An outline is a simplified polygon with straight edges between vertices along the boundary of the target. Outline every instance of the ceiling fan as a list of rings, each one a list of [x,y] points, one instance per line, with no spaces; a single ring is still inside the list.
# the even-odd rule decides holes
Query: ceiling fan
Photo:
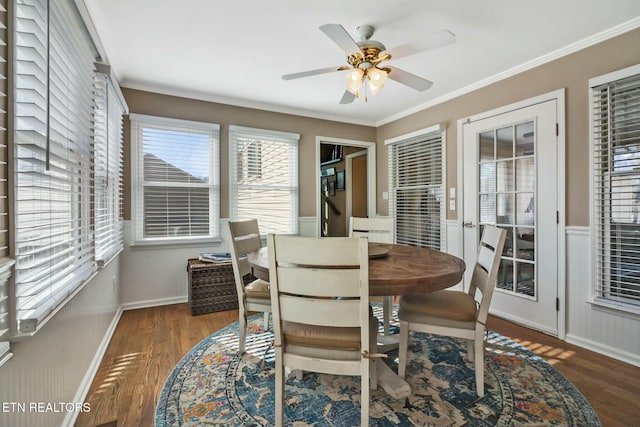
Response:
[[[346,89],[340,102],[342,104],[349,104],[360,95],[360,91],[364,87],[365,102],[367,98],[367,89],[373,95],[379,92],[383,87],[387,77],[402,84],[419,91],[425,91],[433,85],[431,81],[395,67],[383,66],[382,63],[388,61],[392,58],[405,57],[429,49],[455,43],[455,35],[447,30],[434,33],[415,43],[409,43],[387,52],[385,46],[381,43],[371,39],[375,29],[370,25],[362,25],[357,27],[360,41],[356,42],[340,24],[326,24],[318,27],[346,53],[348,65],[330,67],[283,75],[283,80],[290,80],[337,71],[350,71],[346,76]]]

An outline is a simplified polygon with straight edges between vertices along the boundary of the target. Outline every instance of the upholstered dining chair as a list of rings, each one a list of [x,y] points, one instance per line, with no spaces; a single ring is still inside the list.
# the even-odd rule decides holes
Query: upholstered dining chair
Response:
[[[406,373],[409,331],[414,331],[462,338],[467,340],[467,358],[474,362],[477,396],[484,397],[484,338],[489,307],[496,283],[497,274],[507,232],[501,228],[485,225],[479,246],[477,260],[473,269],[469,288],[467,292],[450,290],[444,290],[422,295],[405,295],[401,297],[398,315],[400,322],[400,338],[398,375],[404,378]]]
[[[231,243],[230,248],[231,259],[238,298],[239,314],[239,353],[243,354],[245,350],[247,330],[247,311],[264,312],[264,329],[269,330],[269,314],[271,310],[271,300],[269,283],[261,279],[257,279],[245,285],[245,278],[250,272],[250,267],[245,255],[250,252],[255,251],[261,248],[260,232],[257,220],[253,219],[244,221],[228,222],[229,239]]]
[[[284,421],[284,404],[285,366],[290,369],[361,377],[361,426],[367,426],[369,422],[369,387],[374,388],[369,378],[375,378],[375,365],[370,357],[375,356],[377,320],[369,308],[368,281],[368,245],[366,239],[338,237],[321,239],[268,234],[267,239],[269,261],[276,369],[275,396],[275,421],[277,426],[282,426]]]
[[[349,224],[349,237],[367,237],[369,242],[393,244],[395,240],[395,232],[394,221],[392,217],[375,217],[371,218],[355,217],[351,217]],[[392,310],[393,296],[385,296],[383,299],[383,315],[384,335],[388,335]]]

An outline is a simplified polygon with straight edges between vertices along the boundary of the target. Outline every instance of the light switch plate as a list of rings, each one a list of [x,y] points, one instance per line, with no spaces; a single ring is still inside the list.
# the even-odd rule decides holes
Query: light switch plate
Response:
[[[456,207],[455,199],[450,199],[449,204],[449,210],[453,211],[457,208]]]
[[[456,189],[455,187],[451,187],[450,189],[449,187],[449,198],[451,199],[455,199],[456,197]]]
[[[388,200],[389,198],[389,193],[385,191],[386,192],[382,192],[382,199],[384,200]]]

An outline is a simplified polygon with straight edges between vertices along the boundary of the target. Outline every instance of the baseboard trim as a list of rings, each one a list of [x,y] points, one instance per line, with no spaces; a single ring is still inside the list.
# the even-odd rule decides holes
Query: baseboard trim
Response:
[[[107,349],[111,339],[115,331],[123,312],[122,306],[119,306],[116,311],[112,320],[89,366],[81,383],[76,392],[73,402],[84,402],[88,394],[91,385],[96,375]],[[62,427],[73,427],[79,414],[79,411],[69,411],[65,417],[62,424]]]
[[[165,305],[178,304],[188,302],[188,296],[181,296],[179,297],[165,298],[127,303],[126,303],[121,306],[123,311],[131,310],[135,309],[146,308]]]
[[[566,342],[576,345],[603,355],[629,364],[640,367],[640,356],[632,353],[615,349],[596,342],[575,335],[567,334],[566,337]]]
[[[543,326],[536,323],[534,323],[522,318],[513,316],[490,308],[490,314],[494,316],[498,317],[525,327],[529,329],[547,334],[552,336],[558,338],[558,331]]]

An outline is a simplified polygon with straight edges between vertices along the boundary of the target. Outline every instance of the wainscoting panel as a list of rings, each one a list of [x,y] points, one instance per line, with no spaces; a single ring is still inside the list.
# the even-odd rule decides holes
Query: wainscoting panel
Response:
[[[58,412],[30,411],[30,404],[40,402],[56,404],[60,402],[81,405],[106,348],[119,313],[118,309],[119,263],[117,258],[108,264],[64,307],[32,337],[24,341],[12,344],[13,357],[0,368],[0,402],[11,402],[24,404],[24,413],[14,404],[14,411],[0,413],[0,425],[16,427],[46,427],[72,424],[77,414],[73,412],[60,411],[58,406]]]
[[[591,303],[592,286],[591,237],[589,227],[566,227],[567,258],[567,316],[566,341],[635,365],[640,367],[640,317],[618,311],[603,308]]]

